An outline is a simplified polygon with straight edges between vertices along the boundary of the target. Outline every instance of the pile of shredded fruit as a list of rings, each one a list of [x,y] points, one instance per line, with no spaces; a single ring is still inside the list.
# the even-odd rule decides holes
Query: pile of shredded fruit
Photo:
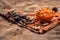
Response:
[[[37,11],[36,11],[33,13],[23,13],[19,10],[18,9],[12,10],[9,11],[5,14],[0,13],[0,17],[1,16],[7,20],[18,25],[18,26],[26,28],[33,32],[38,33],[43,33],[53,28],[58,24],[60,23],[60,13],[57,13],[57,8],[55,7],[51,9],[49,8],[42,8]]]

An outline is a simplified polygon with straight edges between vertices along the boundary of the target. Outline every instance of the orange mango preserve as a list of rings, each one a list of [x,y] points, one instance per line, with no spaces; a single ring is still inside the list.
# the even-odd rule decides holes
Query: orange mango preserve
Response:
[[[37,17],[40,21],[50,21],[54,16],[55,12],[48,8],[43,8],[38,12],[36,13]]]

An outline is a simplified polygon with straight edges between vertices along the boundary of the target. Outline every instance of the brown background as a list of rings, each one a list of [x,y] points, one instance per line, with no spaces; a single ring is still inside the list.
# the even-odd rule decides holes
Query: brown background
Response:
[[[30,31],[26,29],[22,28],[21,28],[15,24],[13,24],[9,22],[8,22],[1,17],[0,18],[0,40],[60,40],[60,25],[57,26],[53,29],[43,34],[37,34]],[[33,12],[33,11],[42,7],[48,7],[52,8],[53,7],[57,7],[58,9],[59,10],[60,10],[60,0],[0,0],[0,12],[3,13],[7,12],[7,9],[8,11],[11,7],[12,9],[17,8],[19,9],[23,12]],[[58,11],[58,12],[59,12],[60,11]]]

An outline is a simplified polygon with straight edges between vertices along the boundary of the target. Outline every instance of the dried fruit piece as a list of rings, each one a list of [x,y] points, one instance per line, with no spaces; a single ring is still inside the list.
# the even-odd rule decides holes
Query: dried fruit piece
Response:
[[[37,17],[40,21],[50,21],[54,16],[55,12],[50,9],[46,8],[43,8],[40,10],[41,11],[36,13]]]

